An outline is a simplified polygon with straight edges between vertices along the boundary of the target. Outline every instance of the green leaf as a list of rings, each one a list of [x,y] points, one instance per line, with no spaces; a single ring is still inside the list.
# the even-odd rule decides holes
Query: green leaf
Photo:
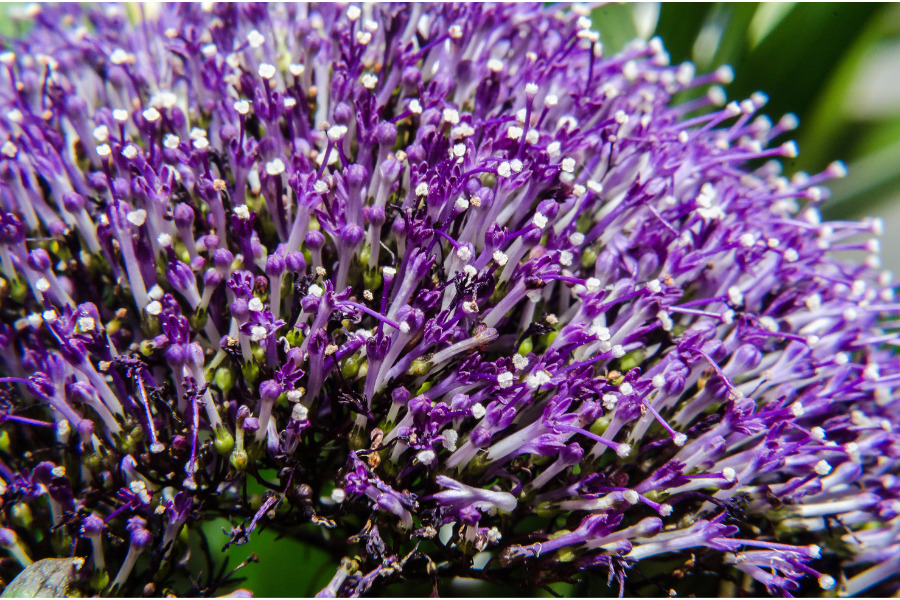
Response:
[[[596,9],[591,14],[593,25],[600,33],[600,40],[604,48],[604,55],[608,56],[613,53],[619,51],[628,42],[638,37],[633,15],[630,8],[623,4],[609,4]]]

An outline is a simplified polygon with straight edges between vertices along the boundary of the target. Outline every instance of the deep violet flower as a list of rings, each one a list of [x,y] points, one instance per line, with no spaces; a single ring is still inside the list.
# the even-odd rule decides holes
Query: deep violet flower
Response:
[[[77,583],[87,593],[213,593],[227,578],[190,572],[183,554],[203,522],[224,516],[233,523],[230,553],[264,527],[319,544],[333,553],[336,573],[321,595],[357,595],[394,581],[460,576],[539,585],[607,572],[621,590],[643,584],[630,573],[649,564],[682,565],[665,590],[714,571],[758,593],[895,593],[900,586],[899,363],[894,281],[877,263],[879,221],[822,223],[816,206],[829,194],[822,184],[845,173],[839,162],[817,175],[782,176],[779,159],[794,157],[797,145],[782,138],[796,120],[762,117],[765,95],[724,104],[729,68],[698,76],[690,64],[671,66],[660,40],[638,41],[608,57],[584,10],[527,5],[190,5],[166,6],[131,23],[121,7],[37,6],[28,35],[3,41],[0,53],[0,298],[2,548],[20,564],[57,555],[85,558]],[[247,494],[248,482],[269,488],[265,496]]]

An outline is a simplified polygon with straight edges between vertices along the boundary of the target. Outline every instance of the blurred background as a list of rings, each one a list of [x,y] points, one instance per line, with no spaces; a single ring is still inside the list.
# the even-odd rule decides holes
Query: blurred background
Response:
[[[886,224],[882,242],[884,267],[900,274],[900,4],[870,3],[652,3],[610,4],[591,9],[592,19],[608,56],[633,38],[660,36],[674,63],[693,61],[699,74],[728,63],[734,67],[735,81],[726,88],[729,99],[741,100],[760,89],[771,99],[763,111],[775,121],[789,112],[799,117],[800,127],[794,133],[801,155],[785,164],[786,174],[819,172],[835,159],[846,161],[850,176],[830,183],[834,195],[821,206],[825,219],[882,217]],[[239,571],[246,579],[239,586],[251,589],[259,596],[310,596],[324,587],[338,565],[320,548],[277,537],[276,533],[263,529],[245,546],[230,549],[231,567],[255,553],[260,559]],[[439,589],[442,595],[473,596],[617,596],[618,586],[607,587],[606,572],[600,572],[581,583],[557,585],[551,589],[524,590],[487,584],[474,580],[456,580]],[[210,568],[223,557],[221,549],[233,524],[223,521],[208,525],[205,545],[198,538],[193,559]],[[0,35],[19,35],[28,29],[29,6],[21,3],[0,6]],[[709,580],[680,593],[719,596],[717,574],[710,574]],[[662,596],[669,592],[654,582],[654,573],[640,573],[644,580],[643,595]],[[389,589],[392,595],[430,595],[430,586]],[[663,575],[671,581],[672,570]]]

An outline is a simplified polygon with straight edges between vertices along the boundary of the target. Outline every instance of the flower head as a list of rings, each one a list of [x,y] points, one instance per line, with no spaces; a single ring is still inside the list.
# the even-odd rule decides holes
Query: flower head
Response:
[[[796,156],[797,145],[781,138],[789,126],[755,118],[764,96],[719,106],[728,70],[698,76],[691,65],[671,66],[659,40],[636,42],[607,58],[588,18],[541,5],[230,5],[164,5],[156,17],[132,26],[119,7],[42,7],[34,28],[2,55],[0,98],[0,266],[3,272],[2,368],[12,401],[3,404],[21,474],[1,468],[2,490],[75,532],[72,547],[104,570],[102,529],[130,543],[112,585],[135,594],[163,575],[137,559],[151,546],[155,560],[172,556],[182,527],[223,513],[242,520],[229,543],[242,543],[268,520],[288,534],[309,521],[331,529],[347,557],[322,594],[359,594],[397,577],[415,550],[461,574],[479,551],[498,557],[484,568],[535,583],[562,581],[602,566],[621,579],[633,564],[690,557],[697,573],[729,565],[774,594],[835,585],[842,558],[841,592],[896,591],[900,494],[896,457],[900,363],[890,348],[897,338],[892,277],[879,271],[872,222],[822,222],[816,209],[840,163],[817,175],[783,177],[779,160]],[[246,478],[264,479],[272,494],[257,500],[244,494]],[[825,544],[830,521],[841,524],[841,551]],[[672,98],[687,89],[707,92],[681,105]],[[867,254],[862,263],[840,260],[843,249]],[[30,537],[6,535],[19,554]]]

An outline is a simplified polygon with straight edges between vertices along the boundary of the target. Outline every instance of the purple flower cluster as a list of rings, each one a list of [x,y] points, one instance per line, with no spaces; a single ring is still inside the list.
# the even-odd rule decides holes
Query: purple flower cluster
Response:
[[[894,593],[900,584],[900,421],[897,305],[892,275],[878,271],[878,222],[822,222],[816,207],[828,194],[822,183],[845,172],[838,162],[819,175],[782,176],[778,159],[796,156],[796,144],[781,139],[796,123],[761,116],[765,95],[724,104],[729,68],[698,76],[690,63],[672,67],[659,40],[639,41],[608,57],[586,14],[535,5],[192,5],[167,6],[131,22],[118,5],[35,7],[31,32],[0,50],[0,355],[3,385],[0,436],[1,546],[23,566],[41,557],[85,557],[78,583],[91,593],[209,593],[226,580],[207,573],[199,580],[182,558],[205,520],[231,519],[231,544],[243,544],[262,526],[327,547],[341,565],[322,595],[358,595],[389,582],[459,575],[546,585],[599,569],[625,589],[630,570],[677,561],[682,578],[714,570],[758,593]]]

